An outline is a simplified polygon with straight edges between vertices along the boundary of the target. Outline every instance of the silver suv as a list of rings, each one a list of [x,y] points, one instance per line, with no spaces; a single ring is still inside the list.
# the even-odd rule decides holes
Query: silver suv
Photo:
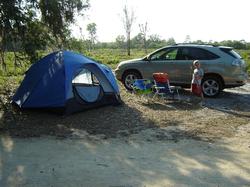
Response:
[[[201,66],[205,73],[202,83],[203,92],[206,97],[215,97],[225,88],[235,87],[244,85],[246,82],[248,77],[246,68],[246,64],[242,57],[231,48],[223,46],[202,45],[194,44],[176,44],[174,45],[161,48],[151,53],[144,58],[136,59],[120,62],[115,71],[117,79],[121,81],[128,90],[132,90],[131,86],[135,79],[139,79],[143,78],[148,79],[152,79],[152,74],[156,72],[167,72],[169,75],[171,84],[186,87],[190,87],[193,69],[192,62],[195,60],[200,60]]]

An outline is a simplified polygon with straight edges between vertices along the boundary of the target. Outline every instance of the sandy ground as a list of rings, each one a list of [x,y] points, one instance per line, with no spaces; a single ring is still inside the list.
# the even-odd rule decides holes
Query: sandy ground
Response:
[[[0,150],[1,154],[0,169],[0,186],[23,186],[27,187],[40,186],[70,186],[74,187],[81,186],[96,187],[100,186],[115,187],[128,187],[169,186],[190,186],[194,187],[207,186],[234,187],[250,186],[250,166],[249,162],[250,158],[250,124],[237,132],[236,137],[217,141],[212,143],[188,139],[177,141],[160,141],[153,137],[154,133],[151,129],[143,131],[139,134],[131,136],[129,140],[123,137],[112,139],[103,140],[100,136],[86,136],[79,139],[57,139],[49,137],[22,139],[12,138],[8,136],[2,136]],[[151,137],[151,141],[147,141],[146,137]]]
[[[14,110],[8,104],[8,98],[4,97],[0,106],[0,186],[103,186],[114,187],[183,186],[236,186],[250,186],[250,84],[238,88],[225,90],[218,99],[205,99],[205,106],[198,105],[195,98],[186,90],[180,92],[181,101],[168,101],[147,99],[122,91],[123,105],[118,107],[109,106],[68,116],[60,116],[44,112],[20,111]]]

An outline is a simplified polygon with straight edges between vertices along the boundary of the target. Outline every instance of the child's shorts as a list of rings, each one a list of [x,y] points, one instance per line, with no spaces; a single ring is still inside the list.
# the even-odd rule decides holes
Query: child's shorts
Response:
[[[191,92],[195,95],[197,96],[201,96],[202,92],[202,89],[200,85],[196,84],[192,84],[191,88]]]

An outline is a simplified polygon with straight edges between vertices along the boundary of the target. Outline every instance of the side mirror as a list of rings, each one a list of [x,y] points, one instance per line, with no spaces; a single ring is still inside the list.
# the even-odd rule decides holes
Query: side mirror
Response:
[[[146,61],[150,61],[151,59],[150,55],[148,55],[144,58]]]

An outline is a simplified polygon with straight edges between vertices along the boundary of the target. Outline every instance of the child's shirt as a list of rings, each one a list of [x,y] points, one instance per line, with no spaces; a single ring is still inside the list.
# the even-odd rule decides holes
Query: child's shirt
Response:
[[[195,68],[193,73],[192,80],[192,84],[194,84],[201,85],[201,81],[203,76],[204,76],[204,72],[202,68],[196,69],[198,68]]]

